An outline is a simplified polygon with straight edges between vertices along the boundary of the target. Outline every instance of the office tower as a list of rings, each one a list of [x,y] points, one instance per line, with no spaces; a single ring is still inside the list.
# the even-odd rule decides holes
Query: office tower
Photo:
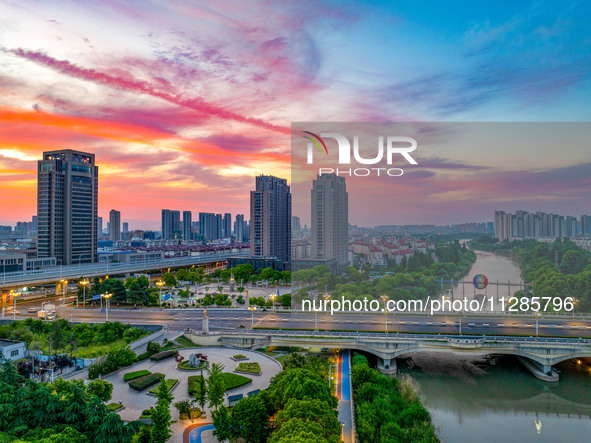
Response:
[[[236,239],[237,242],[241,242],[245,241],[246,227],[246,223],[244,220],[244,214],[237,214],[235,219],[234,226],[234,231]]]
[[[231,237],[232,233],[232,225],[231,214],[229,213],[225,213],[223,217],[222,224],[222,236],[223,238],[227,238]]]
[[[123,222],[122,225],[122,232],[127,233],[129,232],[129,229],[128,222]]]
[[[172,222],[172,238],[175,239],[180,239],[182,236],[182,231],[180,211],[176,210],[172,210],[171,212]]]
[[[68,265],[74,263],[94,263],[97,259],[98,168],[95,164],[95,154],[67,149],[43,152],[43,160],[38,161],[38,188],[37,205],[38,257],[56,257],[58,264]]]
[[[251,256],[275,258],[288,262],[291,255],[291,192],[286,180],[271,176],[262,175],[256,177],[255,190],[251,191],[250,198],[251,221],[250,226],[250,248]]]
[[[111,241],[117,241],[121,240],[121,228],[120,215],[121,217],[120,211],[112,209],[109,214],[110,223],[110,227],[109,236]]]
[[[102,217],[98,217],[97,220],[97,238],[98,238],[102,237],[103,225],[103,219]]]
[[[291,226],[292,232],[292,239],[300,239],[304,236],[302,234],[301,223],[300,218],[297,216],[292,216],[292,228]]]
[[[311,192],[312,244],[312,257],[316,259],[334,259],[337,264],[337,269],[339,273],[348,265],[348,194],[346,190],[345,178],[332,174],[321,174],[314,180]]]
[[[192,232],[192,215],[191,211],[183,211],[182,226],[182,236],[183,240],[189,241],[193,239]]]
[[[162,209],[162,221],[161,223],[162,239],[166,240],[168,239],[172,239],[173,237],[172,211],[167,209]]]
[[[580,217],[580,221],[581,227],[580,231],[582,235],[591,235],[591,215],[581,215]]]

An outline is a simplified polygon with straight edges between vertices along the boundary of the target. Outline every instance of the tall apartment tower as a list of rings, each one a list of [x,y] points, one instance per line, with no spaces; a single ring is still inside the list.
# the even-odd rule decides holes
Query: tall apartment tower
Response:
[[[192,240],[193,236],[192,235],[192,215],[191,211],[183,211],[182,226],[182,234],[183,240],[188,241]]]
[[[172,224],[172,211],[168,209],[162,209],[162,221],[161,225],[162,237],[165,240],[174,238],[172,236],[173,229]]]
[[[110,228],[109,232],[110,240],[117,241],[121,240],[121,212],[113,209],[109,212]]]
[[[332,174],[321,174],[314,180],[311,192],[311,222],[312,236],[311,240],[312,252],[312,257],[316,259],[335,259],[339,273],[348,265],[348,194],[346,190],[345,178]]]
[[[237,214],[235,218],[234,227],[234,231],[236,239],[237,242],[241,242],[245,241],[246,235],[246,223],[244,220],[244,214]]]
[[[38,184],[37,207],[38,239],[38,257],[56,257],[59,264],[68,265],[74,263],[93,263],[97,261],[98,191],[98,168],[95,164],[95,154],[67,149],[43,152],[43,160],[38,161]]]
[[[97,220],[97,238],[98,238],[102,237],[103,225],[103,219],[102,217],[98,217]]]
[[[227,238],[231,237],[232,233],[232,223],[231,214],[229,213],[225,213],[223,217],[222,223],[223,237]]]
[[[291,257],[291,192],[286,180],[271,176],[260,175],[256,179],[255,190],[250,193],[250,209],[251,213],[250,230],[250,248],[251,256],[276,258],[288,262]]]

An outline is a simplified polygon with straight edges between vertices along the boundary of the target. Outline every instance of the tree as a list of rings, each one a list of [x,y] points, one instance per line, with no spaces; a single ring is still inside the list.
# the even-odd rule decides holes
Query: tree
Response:
[[[212,419],[215,429],[212,434],[221,442],[228,440],[234,439],[235,435],[233,429],[233,423],[228,407],[223,406],[218,409],[212,412]]]
[[[125,285],[122,280],[116,279],[111,279],[107,278],[102,281],[100,288],[100,293],[104,294],[109,293],[113,295],[111,301],[119,303],[127,301],[127,294],[126,290]]]
[[[130,303],[142,305],[147,303],[149,299],[149,292],[147,288],[143,286],[140,282],[136,280],[136,281],[132,282],[128,288],[127,301]]]
[[[142,422],[136,421],[125,423],[118,414],[114,413],[109,413],[104,419],[98,428],[93,439],[97,443],[125,443],[130,442],[139,429]]]
[[[147,351],[152,353],[156,353],[160,351],[161,347],[159,343],[150,341],[150,342],[147,343],[146,348]]]
[[[289,354],[284,358],[283,362],[283,366],[284,370],[287,370],[297,368],[303,368],[310,362],[306,355],[295,352]]]
[[[193,409],[191,402],[188,400],[182,400],[175,403],[174,404],[175,408],[178,410],[180,415],[186,415],[193,423],[193,420],[191,416],[191,413]]]
[[[175,286],[177,282],[176,278],[171,273],[167,272],[167,273],[162,274],[161,279],[165,284],[168,288]]]
[[[87,391],[89,395],[96,395],[101,401],[105,402],[110,400],[112,396],[113,389],[113,385],[109,382],[99,379],[97,379],[90,382],[87,387]]]
[[[179,269],[176,273],[176,278],[180,281],[188,281],[189,279],[189,273],[184,269]]]
[[[199,391],[196,395],[195,401],[196,401],[202,411],[204,410],[206,402],[207,402],[207,394],[208,396],[207,389],[205,379],[203,375],[202,373],[199,379]]]
[[[163,379],[156,392],[156,396],[158,399],[156,406],[152,412],[151,417],[153,424],[150,440],[150,443],[166,443],[172,434],[170,427],[174,422],[171,417],[170,410],[170,405],[173,399],[172,395],[168,390],[167,385]]]
[[[224,366],[221,364],[215,363],[211,365],[209,372],[209,376],[207,380],[207,396],[209,403],[209,407],[217,409],[223,404],[225,391],[225,382],[223,376],[222,377]]]
[[[256,443],[265,442],[269,433],[269,418],[264,404],[258,395],[253,397],[246,397],[239,401],[233,408],[231,412],[232,423],[235,430],[235,437],[242,438],[248,443]]]

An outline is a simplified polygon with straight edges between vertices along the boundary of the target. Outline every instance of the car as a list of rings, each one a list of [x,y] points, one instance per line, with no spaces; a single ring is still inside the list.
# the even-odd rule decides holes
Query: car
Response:
[[[28,311],[29,313],[33,313],[37,312],[37,308],[32,307],[28,309]]]

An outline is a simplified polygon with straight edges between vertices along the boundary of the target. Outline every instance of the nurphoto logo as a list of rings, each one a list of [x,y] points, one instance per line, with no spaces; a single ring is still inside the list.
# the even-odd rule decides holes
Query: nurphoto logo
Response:
[[[367,159],[360,154],[359,136],[353,136],[352,150],[349,138],[341,134],[333,132],[316,134],[309,131],[303,131],[305,139],[310,140],[307,144],[307,164],[314,164],[315,147],[322,153],[328,156],[329,150],[324,139],[328,138],[336,141],[338,148],[338,165],[351,165],[351,152],[355,162],[362,165],[379,165],[385,160],[388,167],[356,168],[333,168],[319,167],[319,175],[328,174],[355,176],[383,175],[394,176],[401,176],[404,172],[400,167],[390,168],[396,156],[400,156],[412,165],[418,165],[417,161],[409,154],[417,149],[417,142],[414,138],[403,136],[378,136],[376,155]]]

